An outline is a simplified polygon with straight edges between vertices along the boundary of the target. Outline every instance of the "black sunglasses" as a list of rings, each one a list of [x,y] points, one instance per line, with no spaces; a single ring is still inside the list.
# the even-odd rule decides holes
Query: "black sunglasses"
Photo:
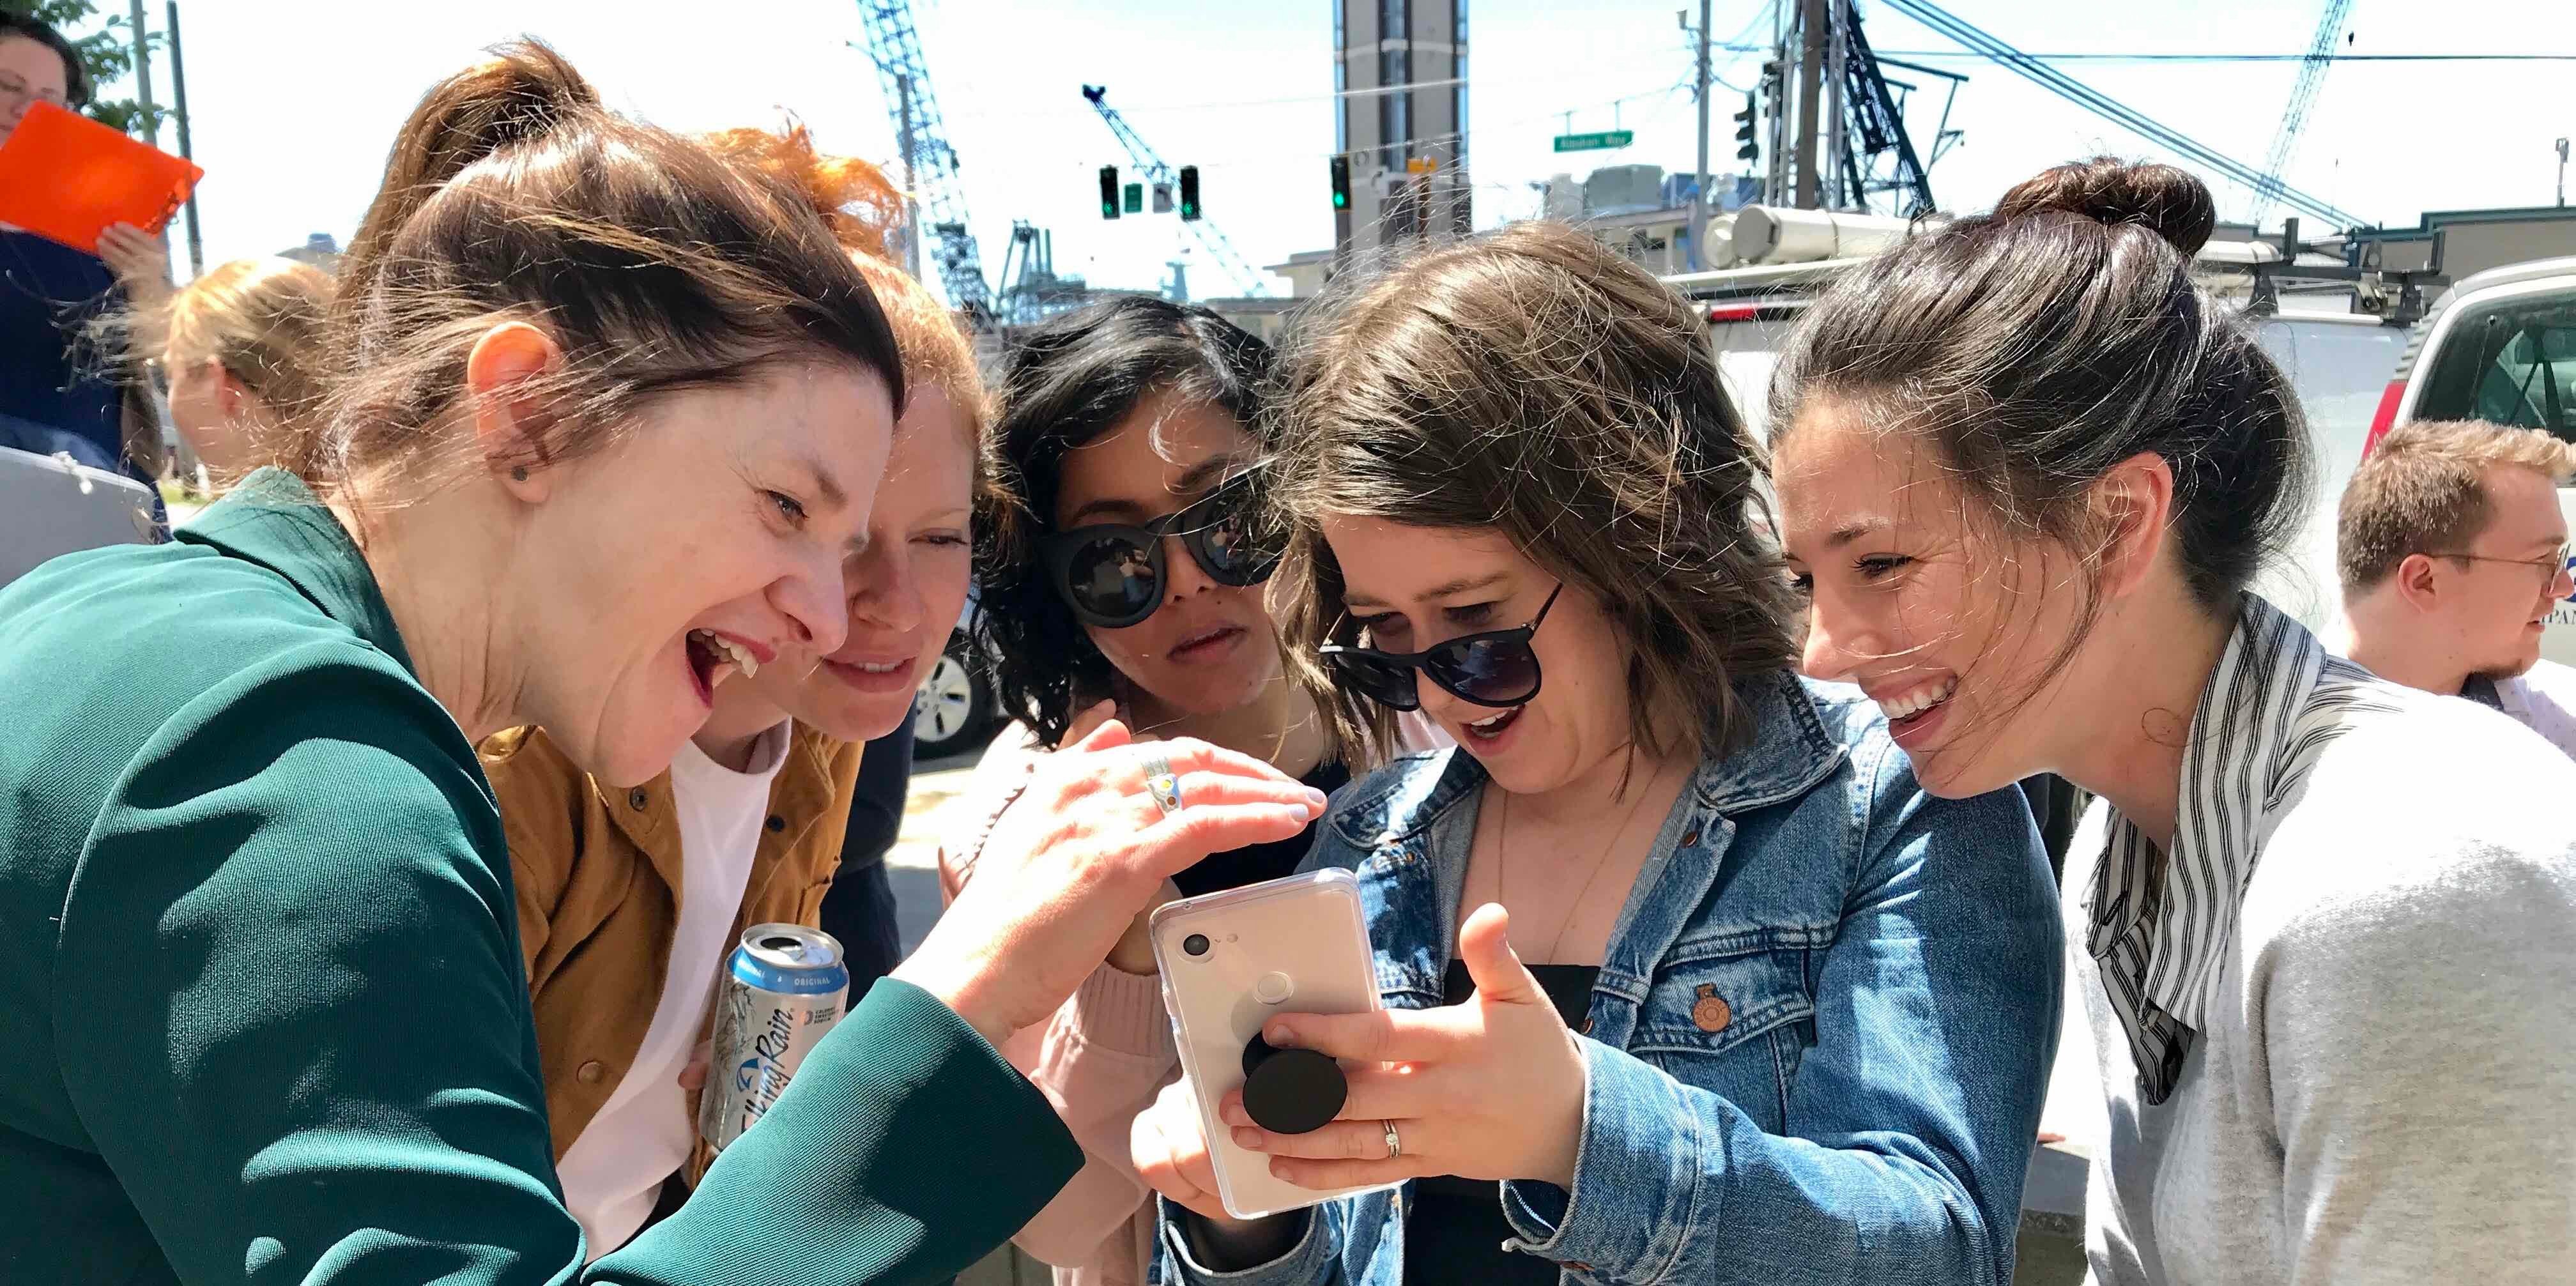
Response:
[[[1417,675],[1428,677],[1442,689],[1467,702],[1498,709],[1519,706],[1537,697],[1543,675],[1530,641],[1563,591],[1560,583],[1528,624],[1512,629],[1473,634],[1449,639],[1417,653],[1401,654],[1341,645],[1323,645],[1319,653],[1342,685],[1394,710],[1411,711],[1420,708]]]
[[[1094,524],[1044,536],[1037,543],[1037,552],[1051,587],[1083,623],[1102,628],[1128,628],[1145,621],[1162,605],[1168,580],[1164,537],[1177,536],[1196,564],[1216,583],[1240,587],[1266,581],[1278,562],[1277,552],[1256,541],[1250,516],[1251,474],[1240,474],[1184,508],[1142,525]]]

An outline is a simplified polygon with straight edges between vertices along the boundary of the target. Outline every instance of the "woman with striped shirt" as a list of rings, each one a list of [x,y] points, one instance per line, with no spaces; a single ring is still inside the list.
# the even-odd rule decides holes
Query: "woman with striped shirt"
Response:
[[[1775,380],[1772,416],[1786,555],[1809,599],[1808,671],[1857,683],[1880,702],[1927,791],[1959,798],[2052,770],[2099,796],[2066,858],[2070,980],[2088,1010],[2111,1119],[2108,1148],[2096,1158],[2087,1220],[2092,1276],[2098,1283],[2558,1282],[2576,1251],[2576,1045],[2562,1003],[2576,988],[2576,766],[2492,710],[2403,690],[2336,656],[2248,587],[2266,554],[2297,529],[2310,466],[2303,420],[2287,381],[2243,327],[2188,275],[2215,219],[2209,192],[2176,169],[2099,160],[2059,167],[2021,185],[1989,216],[1963,220],[1873,260],[1811,309]]]

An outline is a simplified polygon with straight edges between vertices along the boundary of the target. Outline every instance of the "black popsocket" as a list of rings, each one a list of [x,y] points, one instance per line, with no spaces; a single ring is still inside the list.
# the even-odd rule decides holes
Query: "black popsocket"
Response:
[[[1336,1061],[1312,1049],[1271,1047],[1257,1032],[1245,1047],[1243,1099],[1246,1112],[1256,1124],[1273,1133],[1292,1135],[1310,1133],[1334,1119],[1347,1099],[1347,1081]]]

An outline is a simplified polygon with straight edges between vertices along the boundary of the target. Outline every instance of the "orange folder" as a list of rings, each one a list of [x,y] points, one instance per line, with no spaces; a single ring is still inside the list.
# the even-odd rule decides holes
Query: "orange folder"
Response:
[[[98,234],[112,223],[123,222],[157,233],[185,202],[204,170],[186,160],[172,156],[97,122],[41,100],[29,105],[17,127],[0,148],[0,220],[86,252],[96,254]]]

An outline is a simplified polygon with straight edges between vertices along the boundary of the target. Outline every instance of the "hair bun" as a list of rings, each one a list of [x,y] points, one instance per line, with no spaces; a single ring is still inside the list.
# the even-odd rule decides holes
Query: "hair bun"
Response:
[[[2176,167],[2158,163],[2130,163],[2107,155],[2053,167],[2013,187],[1995,208],[1995,217],[2008,220],[2046,211],[2064,211],[2109,225],[2132,224],[2148,228],[2189,259],[2209,241],[2216,223],[2216,209],[2210,191],[2199,179]]]

